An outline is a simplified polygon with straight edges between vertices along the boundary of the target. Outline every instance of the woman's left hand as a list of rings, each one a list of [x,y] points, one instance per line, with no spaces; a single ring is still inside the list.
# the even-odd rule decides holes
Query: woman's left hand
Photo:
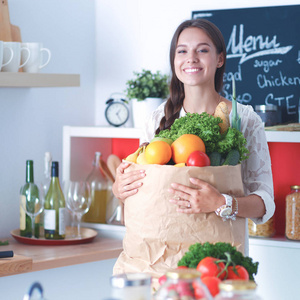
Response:
[[[218,208],[225,203],[225,199],[219,191],[214,187],[210,184],[202,180],[195,178],[190,178],[190,182],[197,187],[193,188],[177,183],[172,183],[170,188],[168,190],[172,195],[173,193],[172,199],[168,200],[178,206],[177,212],[193,214],[198,213],[207,213],[215,211]]]

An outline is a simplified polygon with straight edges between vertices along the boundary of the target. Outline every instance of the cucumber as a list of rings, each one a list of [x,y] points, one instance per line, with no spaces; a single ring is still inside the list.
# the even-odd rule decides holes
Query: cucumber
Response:
[[[228,153],[226,158],[223,164],[224,165],[230,165],[234,166],[238,164],[240,159],[240,154],[238,150],[234,149],[232,150]]]
[[[209,155],[210,161],[210,165],[213,166],[220,166],[221,164],[221,154],[217,152],[213,152]]]

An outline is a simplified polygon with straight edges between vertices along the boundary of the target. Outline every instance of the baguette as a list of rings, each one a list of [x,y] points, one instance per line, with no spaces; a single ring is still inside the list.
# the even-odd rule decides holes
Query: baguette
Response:
[[[221,123],[219,123],[220,131],[221,134],[225,133],[228,129],[230,127],[229,112],[227,104],[223,101],[219,103],[215,110],[214,117],[219,117],[221,118],[223,122]]]

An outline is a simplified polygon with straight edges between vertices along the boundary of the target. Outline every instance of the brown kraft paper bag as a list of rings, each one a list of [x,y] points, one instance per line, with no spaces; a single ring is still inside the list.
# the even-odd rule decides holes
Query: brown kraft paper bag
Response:
[[[143,184],[138,193],[126,199],[124,212],[126,231],[123,242],[123,250],[114,267],[114,274],[137,272],[149,273],[153,278],[157,278],[164,274],[167,270],[176,268],[178,262],[192,244],[208,242],[212,243],[221,242],[227,242],[236,247],[238,251],[244,253],[245,233],[245,218],[238,218],[234,221],[230,220],[224,221],[214,213],[187,214],[176,212],[177,206],[169,202],[172,196],[168,191],[171,183],[176,182],[196,188],[189,180],[190,177],[199,178],[213,185],[222,193],[238,196],[243,196],[243,187],[241,175],[241,165],[233,166],[207,167],[176,167],[168,165],[141,165],[133,164],[126,170],[146,169],[146,176],[142,179]]]

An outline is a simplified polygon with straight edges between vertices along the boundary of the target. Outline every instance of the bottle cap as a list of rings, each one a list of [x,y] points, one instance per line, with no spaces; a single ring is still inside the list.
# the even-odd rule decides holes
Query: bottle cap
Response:
[[[51,173],[52,177],[58,177],[59,171],[59,165],[57,161],[53,161],[52,164]]]

